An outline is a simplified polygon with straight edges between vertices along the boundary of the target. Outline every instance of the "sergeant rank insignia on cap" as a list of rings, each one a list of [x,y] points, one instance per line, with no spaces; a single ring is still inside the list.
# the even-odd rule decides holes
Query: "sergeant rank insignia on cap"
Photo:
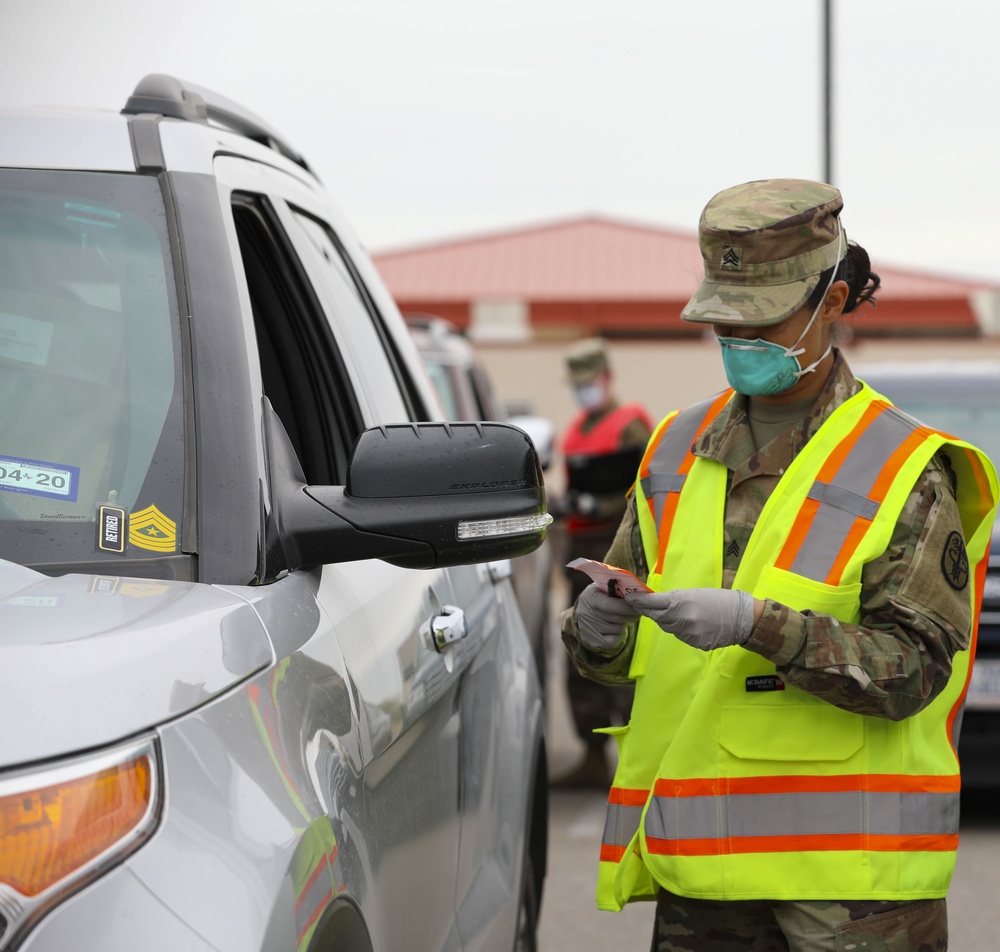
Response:
[[[727,245],[724,248],[720,266],[722,270],[741,271],[742,255],[742,247],[732,245]]]

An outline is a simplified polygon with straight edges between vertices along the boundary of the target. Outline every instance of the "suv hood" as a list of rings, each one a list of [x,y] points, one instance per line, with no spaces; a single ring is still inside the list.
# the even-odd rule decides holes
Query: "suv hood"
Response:
[[[235,594],[206,584],[87,575],[48,576],[0,559],[0,725],[0,768],[67,755],[118,741],[199,706],[271,662],[269,639],[254,610]]]

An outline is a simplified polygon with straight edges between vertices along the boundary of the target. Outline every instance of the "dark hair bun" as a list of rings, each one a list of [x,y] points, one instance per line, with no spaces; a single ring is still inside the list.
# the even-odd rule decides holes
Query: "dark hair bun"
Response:
[[[868,302],[874,307],[877,302],[874,296],[881,284],[880,276],[872,271],[869,255],[863,247],[853,242],[849,242],[846,256],[840,263],[836,270],[835,280],[845,281],[849,288],[848,297],[842,313],[850,313],[863,303]],[[815,308],[825,295],[827,287],[832,283],[830,279],[833,269],[829,269],[821,275],[818,285],[806,302],[810,307]]]

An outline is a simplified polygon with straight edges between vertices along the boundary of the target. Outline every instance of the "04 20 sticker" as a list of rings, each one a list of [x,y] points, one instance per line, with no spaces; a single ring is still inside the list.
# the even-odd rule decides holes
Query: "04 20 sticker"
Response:
[[[0,490],[16,492],[73,502],[77,500],[80,470],[76,467],[43,461],[0,455]]]

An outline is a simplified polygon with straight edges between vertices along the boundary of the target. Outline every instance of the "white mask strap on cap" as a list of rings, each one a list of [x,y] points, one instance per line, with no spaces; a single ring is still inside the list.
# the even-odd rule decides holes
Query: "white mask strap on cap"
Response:
[[[819,302],[813,312],[807,324],[797,340],[785,350],[785,355],[796,358],[805,352],[806,348],[793,349],[799,345],[810,329],[835,279],[841,258],[841,251],[843,243],[843,228],[838,218],[838,242],[836,258],[827,286]],[[814,372],[816,368],[832,350],[832,341],[820,357],[807,367],[795,372],[795,377],[801,377],[807,373]]]

